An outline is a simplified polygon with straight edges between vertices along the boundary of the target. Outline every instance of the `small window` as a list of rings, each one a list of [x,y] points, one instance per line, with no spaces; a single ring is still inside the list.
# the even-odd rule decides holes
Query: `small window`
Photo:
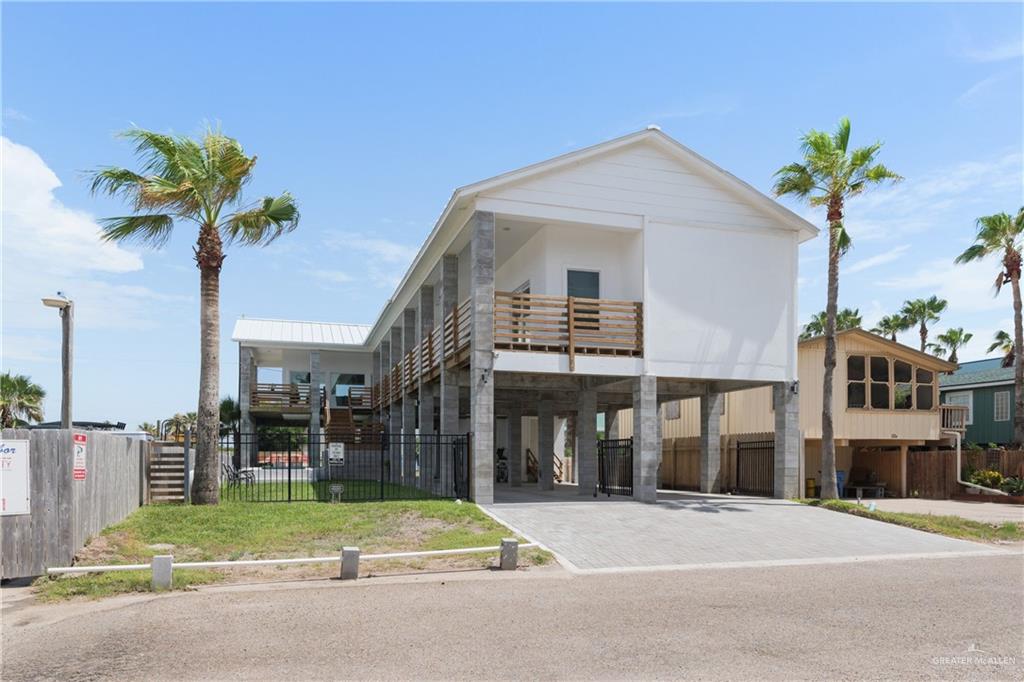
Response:
[[[671,401],[665,404],[665,419],[670,420],[679,420],[681,411],[680,408],[680,401]]]
[[[848,401],[847,403],[849,408],[864,408],[866,405],[866,384],[863,382],[848,382]]]
[[[898,383],[894,385],[893,400],[893,407],[897,410],[908,410],[913,408],[913,395],[912,384],[908,383]]]
[[[921,384],[928,383],[932,383],[934,375],[931,371],[919,368],[918,368],[916,372],[916,379],[917,383]]]
[[[897,383],[911,383],[913,374],[912,366],[908,363],[898,359],[893,361],[893,380]]]
[[[567,275],[567,296],[582,298],[588,298],[595,299],[600,298],[600,276],[598,272],[575,270],[568,270]]]
[[[862,356],[850,356],[848,359],[848,381],[860,381],[864,380],[866,376],[865,371],[865,358]]]
[[[871,357],[870,361],[871,373],[871,378],[872,382],[881,382],[888,383],[890,379],[889,374],[889,362],[887,358],[883,357]]]
[[[1005,422],[1010,420],[1010,391],[1000,391],[994,393],[994,421],[999,422]]]
[[[310,384],[310,372],[291,371],[290,376],[290,384]]]
[[[931,410],[934,405],[934,398],[933,387],[928,385],[918,385],[916,389],[916,409],[921,410]]]
[[[881,383],[871,382],[871,407],[874,409],[889,409],[890,405],[890,395],[888,383]]]

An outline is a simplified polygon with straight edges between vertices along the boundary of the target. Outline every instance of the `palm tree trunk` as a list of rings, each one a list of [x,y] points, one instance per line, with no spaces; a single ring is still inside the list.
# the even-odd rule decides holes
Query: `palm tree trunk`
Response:
[[[1013,297],[1014,319],[1014,370],[1015,392],[1014,431],[1014,441],[1017,445],[1024,444],[1024,365],[1022,351],[1024,344],[1024,328],[1022,328],[1022,304],[1020,286],[1020,273],[1018,268],[1010,272],[1011,285]]]
[[[920,349],[922,353],[926,352],[927,340],[927,329],[926,324],[923,319],[920,323],[919,333],[920,337]]]
[[[838,297],[839,259],[838,235],[842,226],[841,213],[836,220],[830,214],[829,235],[829,250],[825,339],[822,415],[821,469],[822,475],[820,495],[822,499],[833,499],[838,497],[834,435],[833,412],[833,377],[836,364],[836,321]]]
[[[202,226],[195,251],[197,264],[200,270],[201,293],[200,310],[200,381],[197,417],[195,464],[195,475],[191,490],[191,499],[194,504],[217,504],[219,500],[219,463],[218,459],[219,405],[219,276],[223,258],[221,242],[215,226],[207,225]]]

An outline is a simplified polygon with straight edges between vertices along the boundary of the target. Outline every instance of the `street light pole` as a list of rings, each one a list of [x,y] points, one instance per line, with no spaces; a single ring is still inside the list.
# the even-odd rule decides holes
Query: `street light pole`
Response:
[[[58,308],[62,323],[62,389],[61,412],[61,429],[72,429],[72,380],[73,358],[73,331],[74,303],[59,292],[57,298],[42,298],[44,306]]]

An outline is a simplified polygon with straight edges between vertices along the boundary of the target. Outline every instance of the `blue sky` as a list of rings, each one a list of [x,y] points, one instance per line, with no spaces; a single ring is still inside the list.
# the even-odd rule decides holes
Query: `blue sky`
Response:
[[[371,323],[441,210],[452,188],[653,124],[767,193],[774,169],[797,158],[798,136],[810,127],[831,129],[842,114],[852,118],[854,143],[884,139],[883,160],[908,179],[901,186],[850,202],[847,225],[856,246],[844,260],[840,304],[859,308],[869,325],[907,298],[938,293],[951,303],[938,327],[963,326],[977,336],[961,358],[982,357],[994,330],[1011,326],[1010,298],[990,295],[997,264],[955,268],[951,260],[971,241],[975,217],[1024,205],[1022,186],[1022,9],[1020,5],[478,5],[190,4],[34,5],[2,4],[3,191],[3,368],[30,375],[48,391],[47,417],[59,414],[59,324],[38,299],[60,288],[77,300],[75,418],[148,421],[196,408],[198,363],[198,275],[190,256],[194,235],[185,228],[161,251],[96,245],[95,218],[124,212],[118,202],[89,196],[80,171],[104,164],[131,164],[129,150],[113,133],[132,124],[177,133],[198,133],[204,121],[217,121],[260,159],[250,195],[291,190],[302,206],[301,228],[265,250],[230,250],[222,278],[222,393],[237,391],[236,352],[229,333],[238,315]],[[801,247],[801,319],[824,307],[824,238]],[[789,204],[820,226],[824,215]]]

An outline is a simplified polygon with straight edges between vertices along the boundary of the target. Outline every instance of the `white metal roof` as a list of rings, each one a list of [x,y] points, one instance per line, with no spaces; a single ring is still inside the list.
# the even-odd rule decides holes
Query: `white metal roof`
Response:
[[[256,345],[297,346],[363,346],[370,329],[370,325],[356,324],[250,318],[241,318],[236,321],[232,336],[233,341]]]

